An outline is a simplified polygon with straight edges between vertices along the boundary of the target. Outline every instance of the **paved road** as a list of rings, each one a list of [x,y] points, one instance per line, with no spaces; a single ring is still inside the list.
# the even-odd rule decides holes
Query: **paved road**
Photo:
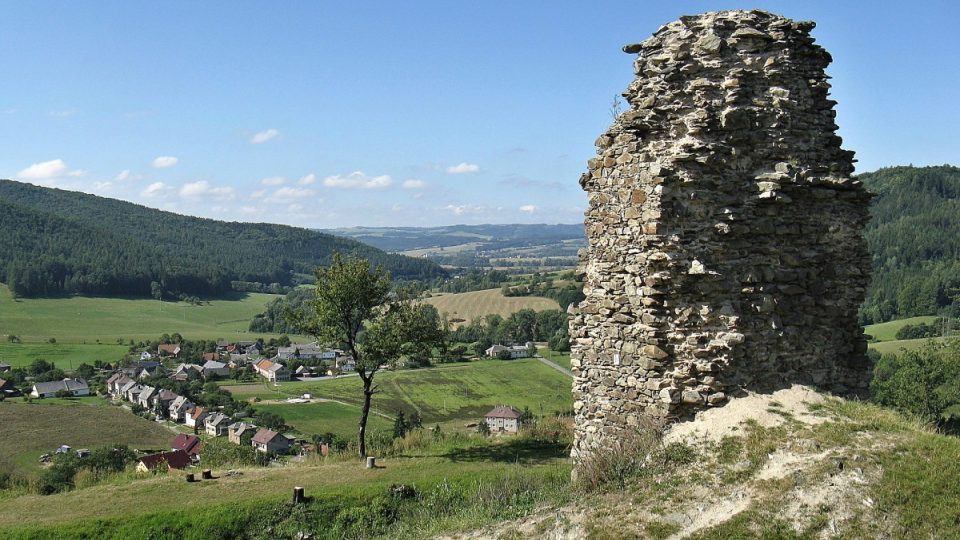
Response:
[[[544,364],[570,377],[574,377],[572,371],[552,361],[542,357],[538,356],[537,359]]]

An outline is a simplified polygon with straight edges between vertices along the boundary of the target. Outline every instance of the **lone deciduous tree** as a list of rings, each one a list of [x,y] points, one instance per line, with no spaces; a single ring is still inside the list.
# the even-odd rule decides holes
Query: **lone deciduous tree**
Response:
[[[295,316],[296,324],[320,342],[342,344],[353,358],[363,386],[363,402],[358,435],[359,455],[364,458],[367,452],[365,438],[372,397],[378,391],[373,381],[376,374],[382,367],[394,364],[406,353],[423,350],[424,345],[433,342],[439,333],[436,319],[423,304],[417,304],[411,299],[391,291],[391,277],[380,265],[372,270],[367,260],[350,257],[344,258],[335,253],[331,266],[316,269],[315,296],[311,311]]]

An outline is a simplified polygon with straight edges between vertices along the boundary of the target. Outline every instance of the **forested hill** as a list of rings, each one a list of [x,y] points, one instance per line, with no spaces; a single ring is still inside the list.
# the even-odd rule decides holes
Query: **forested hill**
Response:
[[[936,314],[944,310],[956,311],[952,316],[960,316],[960,168],[949,166],[929,167],[891,167],[857,176],[869,190],[877,195],[871,205],[871,220],[865,233],[873,256],[873,275],[866,302],[862,310],[863,323],[872,323],[905,317]]]
[[[248,290],[271,284],[284,286],[296,284],[298,274],[312,274],[313,267],[328,263],[334,251],[361,256],[387,268],[397,279],[429,279],[445,274],[438,265],[427,260],[389,254],[356,241],[305,229],[280,225],[224,222],[181,215],[105,198],[0,179],[0,282],[6,282],[17,296],[47,296],[77,293],[96,295],[150,296],[158,282],[166,295],[216,296],[235,289]]]

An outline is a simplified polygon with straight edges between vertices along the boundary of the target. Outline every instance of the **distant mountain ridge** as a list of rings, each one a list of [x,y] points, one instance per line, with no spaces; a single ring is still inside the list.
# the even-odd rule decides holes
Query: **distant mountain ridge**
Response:
[[[0,179],[0,278],[18,296],[49,296],[76,293],[98,295],[151,296],[154,281],[168,294],[214,296],[236,289],[239,281],[247,287],[295,284],[318,265],[328,264],[334,252],[356,255],[384,265],[397,279],[430,279],[444,275],[444,269],[427,260],[389,254],[360,242],[306,229],[274,224],[225,222],[162,211],[118,200]]]
[[[430,227],[356,227],[332,229],[324,229],[323,232],[355,239],[386,251],[397,252],[454,246],[472,242],[481,242],[494,248],[515,247],[544,244],[549,242],[576,239],[586,240],[582,222],[575,224],[509,224],[457,225]]]

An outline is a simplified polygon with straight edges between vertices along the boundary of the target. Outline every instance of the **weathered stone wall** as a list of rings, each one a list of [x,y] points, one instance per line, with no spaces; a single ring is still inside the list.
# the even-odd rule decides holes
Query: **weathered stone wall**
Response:
[[[727,11],[682,18],[659,29],[650,39],[623,49],[636,54],[636,79],[623,94],[631,106],[597,142],[598,154],[580,181],[589,196],[586,224],[589,247],[582,262],[586,297],[571,320],[576,424],[575,456],[615,438],[646,414],[669,419],[681,418],[707,407],[720,406],[743,389],[770,391],[794,383],[812,384],[837,393],[861,392],[867,381],[866,342],[856,317],[868,280],[869,256],[862,234],[869,196],[859,182],[850,178],[854,153],[841,149],[825,68],[832,58],[809,35],[813,22],[797,22],[761,11]]]

